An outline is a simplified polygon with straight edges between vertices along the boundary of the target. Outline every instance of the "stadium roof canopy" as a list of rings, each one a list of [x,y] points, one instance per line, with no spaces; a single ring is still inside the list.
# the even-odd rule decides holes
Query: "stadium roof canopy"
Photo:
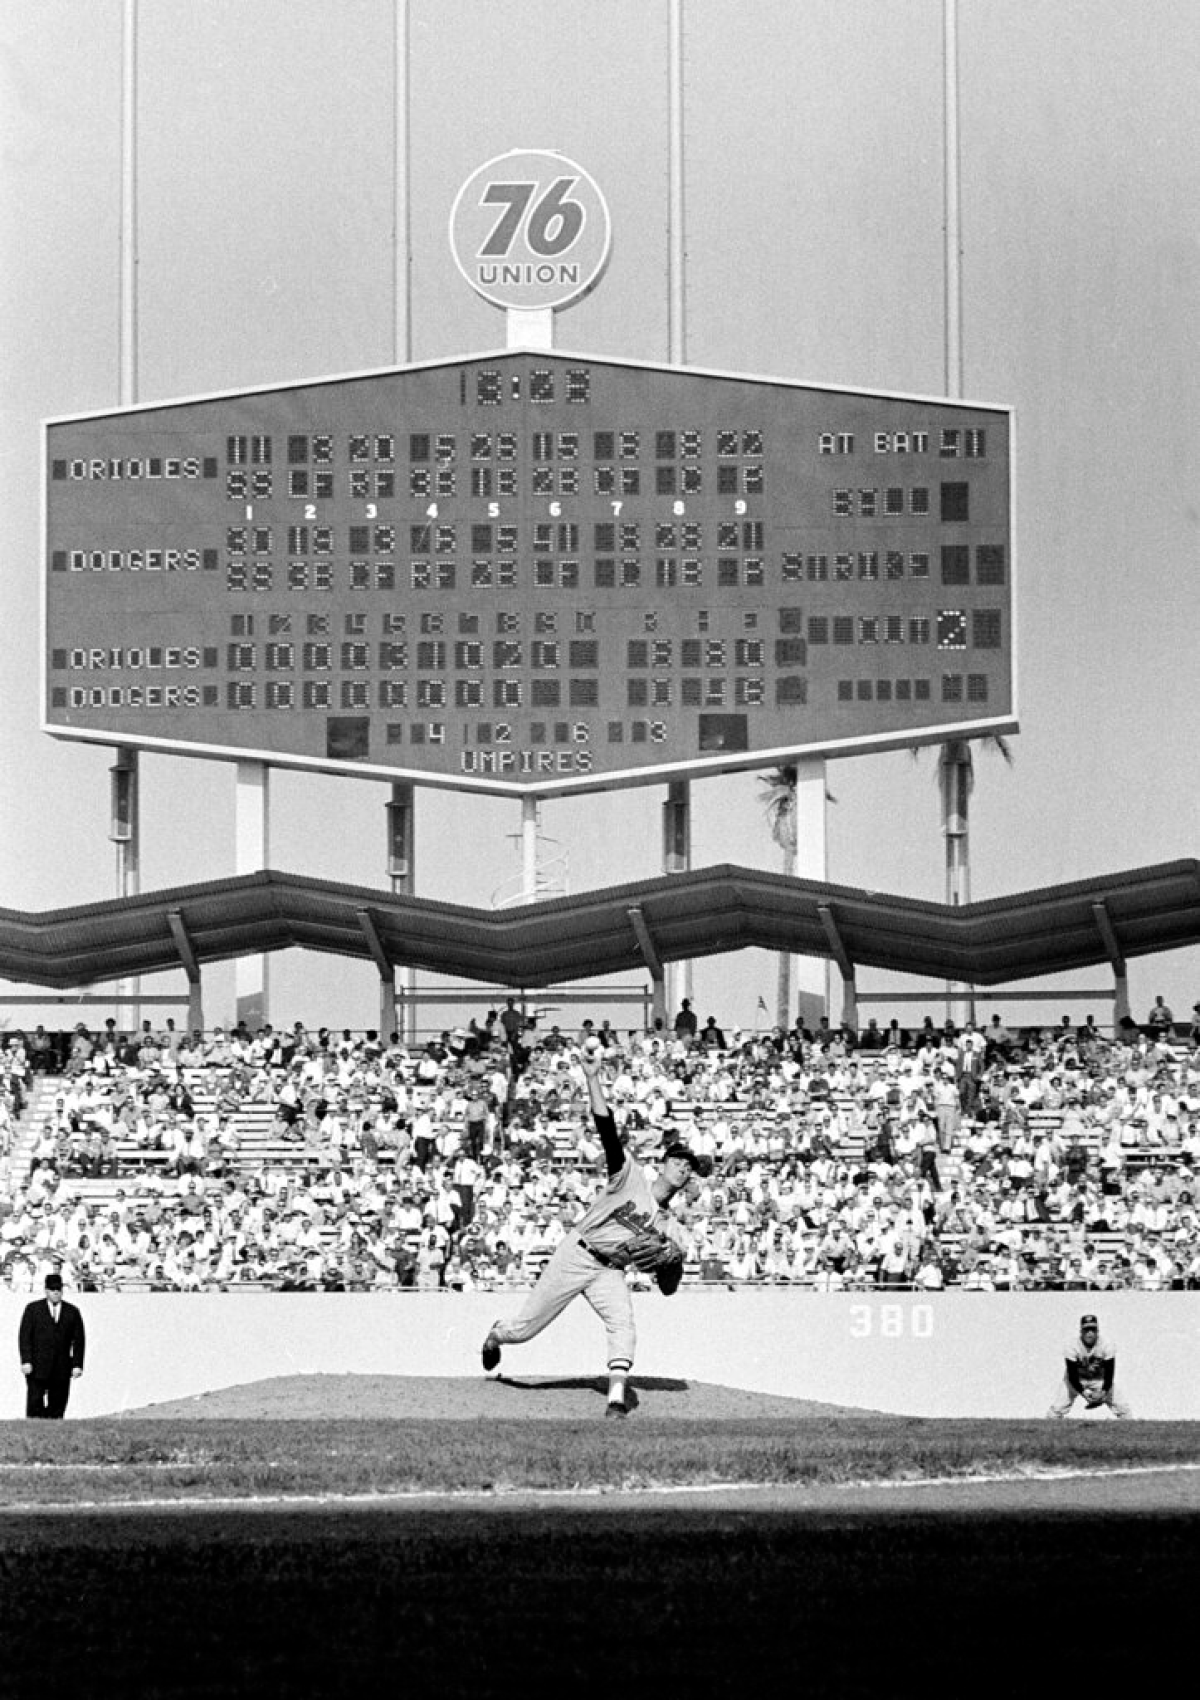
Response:
[[[1200,861],[1190,858],[956,907],[723,864],[504,910],[474,908],[270,871],[33,915],[0,909],[0,977],[24,984],[67,989],[185,967],[194,974],[207,963],[295,948],[415,968],[493,985],[528,988],[595,978],[755,947],[834,959],[841,966],[865,967],[989,986],[1107,963],[1122,972],[1123,960],[1200,943]]]

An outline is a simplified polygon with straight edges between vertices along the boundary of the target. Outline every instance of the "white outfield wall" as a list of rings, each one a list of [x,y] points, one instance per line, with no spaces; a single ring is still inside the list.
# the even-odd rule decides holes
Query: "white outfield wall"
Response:
[[[635,1297],[639,1339],[635,1375],[684,1379],[917,1417],[1035,1417],[1044,1415],[1061,1377],[1064,1348],[1084,1312],[1094,1311],[1117,1350],[1119,1386],[1139,1418],[1200,1419],[1200,1293],[862,1295],[709,1288],[682,1291],[669,1301],[652,1292]],[[494,1317],[517,1310],[524,1295],[516,1291],[499,1294],[104,1294],[79,1297],[88,1332],[88,1369],[73,1391],[70,1418],[109,1415],[269,1378],[307,1373],[415,1376],[479,1375],[478,1345]],[[514,1375],[575,1376],[602,1374],[605,1348],[600,1324],[585,1302],[576,1302],[538,1340],[505,1351],[504,1370]],[[26,1296],[0,1292],[0,1327],[8,1341],[10,1375],[0,1387],[0,1419],[23,1416],[24,1387],[17,1360],[17,1329]]]

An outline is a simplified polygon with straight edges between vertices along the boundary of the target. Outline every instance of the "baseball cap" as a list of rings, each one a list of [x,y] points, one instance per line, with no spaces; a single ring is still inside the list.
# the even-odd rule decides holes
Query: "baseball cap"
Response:
[[[52,1272],[46,1275],[44,1284],[47,1289],[56,1290],[61,1290],[63,1286],[62,1278],[60,1274]]]
[[[695,1173],[705,1178],[712,1173],[712,1159],[695,1153],[684,1142],[677,1140],[666,1146],[662,1154],[664,1160],[672,1158],[681,1158],[687,1161]]]
[[[1081,1330],[1089,1327],[1098,1328],[1098,1323],[1096,1315],[1088,1313],[1082,1316],[1080,1322]]]

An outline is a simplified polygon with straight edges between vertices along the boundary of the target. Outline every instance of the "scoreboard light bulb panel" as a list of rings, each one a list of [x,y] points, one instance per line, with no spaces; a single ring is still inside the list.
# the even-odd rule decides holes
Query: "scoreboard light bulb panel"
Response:
[[[502,354],[49,422],[46,429],[45,729],[59,736],[403,778],[460,789],[551,794],[764,765],[783,756],[883,749],[925,735],[1014,729],[1011,414],[1007,408],[548,353]]]

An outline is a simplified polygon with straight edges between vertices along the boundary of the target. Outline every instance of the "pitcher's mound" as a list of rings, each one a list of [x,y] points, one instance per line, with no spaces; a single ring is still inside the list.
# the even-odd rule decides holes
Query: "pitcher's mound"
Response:
[[[313,1374],[282,1377],[221,1389],[120,1414],[132,1418],[308,1419],[525,1420],[533,1419],[590,1420],[603,1415],[607,1385],[605,1378],[513,1376],[459,1378]],[[867,1411],[677,1379],[646,1377],[631,1382],[629,1404],[633,1417],[705,1420],[867,1416]]]

